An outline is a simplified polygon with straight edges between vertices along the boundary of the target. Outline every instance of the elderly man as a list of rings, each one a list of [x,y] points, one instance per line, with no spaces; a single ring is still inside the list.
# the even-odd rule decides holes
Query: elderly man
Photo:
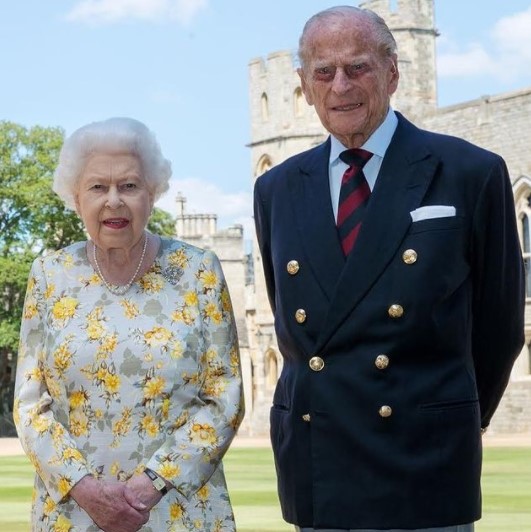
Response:
[[[325,143],[293,157],[261,176],[255,184],[255,215],[259,245],[280,348],[285,360],[271,411],[271,430],[283,517],[302,531],[319,530],[469,532],[480,515],[481,433],[486,429],[505,389],[514,360],[523,345],[523,270],[510,181],[503,158],[462,140],[421,130],[390,108],[390,98],[397,88],[399,77],[395,40],[384,21],[372,11],[351,7],[335,7],[316,14],[306,24],[300,40],[300,75],[303,92],[331,136]]]

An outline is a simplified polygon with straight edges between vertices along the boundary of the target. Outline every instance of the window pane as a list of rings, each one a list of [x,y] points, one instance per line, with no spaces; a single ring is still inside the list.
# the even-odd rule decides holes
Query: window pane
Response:
[[[524,216],[522,221],[523,225],[523,252],[528,254],[531,250],[530,249],[530,243],[529,236],[530,238],[529,229],[529,219],[527,214]]]
[[[531,297],[531,257],[527,256],[524,257],[524,261],[526,280],[526,297]]]

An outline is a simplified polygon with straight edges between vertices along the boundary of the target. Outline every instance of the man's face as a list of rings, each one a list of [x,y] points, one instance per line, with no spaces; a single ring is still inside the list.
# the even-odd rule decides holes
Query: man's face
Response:
[[[307,59],[303,68],[299,69],[302,89],[309,104],[314,106],[323,126],[347,147],[352,148],[361,146],[383,121],[387,113],[391,95],[395,92],[398,82],[398,73],[396,55],[386,56],[378,49],[370,26],[362,19],[352,17],[343,19],[323,20],[310,29],[306,43]]]

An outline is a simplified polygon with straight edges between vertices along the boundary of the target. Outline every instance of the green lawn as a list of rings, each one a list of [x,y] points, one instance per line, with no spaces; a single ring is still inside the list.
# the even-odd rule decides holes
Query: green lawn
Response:
[[[486,448],[483,481],[484,517],[476,526],[476,532],[531,532],[531,448]],[[232,448],[225,459],[225,468],[239,532],[290,532],[294,529],[283,522],[280,513],[275,488],[275,475],[270,449]],[[0,532],[28,532],[28,525],[33,471],[26,457],[0,457]]]

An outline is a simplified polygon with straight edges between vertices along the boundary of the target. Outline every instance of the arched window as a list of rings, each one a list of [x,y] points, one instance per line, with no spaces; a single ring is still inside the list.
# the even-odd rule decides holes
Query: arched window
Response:
[[[269,111],[268,98],[266,93],[263,93],[261,97],[261,113],[262,121],[264,122],[268,121],[269,117]]]
[[[531,307],[531,179],[526,176],[521,176],[513,183],[513,191],[518,224],[518,229],[525,268],[526,307]],[[531,332],[527,324],[525,328],[526,342],[527,342],[516,362],[513,371],[513,375],[518,378],[521,377],[529,378],[531,375],[531,341],[530,343]],[[526,308],[526,315],[530,310]]]
[[[522,176],[515,181],[513,187],[513,191],[515,199],[515,205],[518,222],[518,229],[525,268],[526,276],[526,297],[531,299],[531,180],[526,176]]]
[[[278,363],[276,355],[274,351],[271,349],[266,352],[265,364],[266,382],[266,388],[270,389],[274,388],[277,382],[278,378]]]
[[[301,88],[297,87],[295,90],[294,95],[294,114],[296,117],[300,117],[304,115],[305,105],[304,96]]]
[[[261,175],[271,168],[272,167],[272,163],[271,158],[267,155],[262,155],[259,160],[257,166],[255,176],[257,177]]]
[[[531,298],[531,252],[530,229],[530,219],[529,221],[530,212],[526,211],[521,214],[522,250],[526,275],[526,297]],[[531,196],[528,196],[528,208],[531,204]]]

